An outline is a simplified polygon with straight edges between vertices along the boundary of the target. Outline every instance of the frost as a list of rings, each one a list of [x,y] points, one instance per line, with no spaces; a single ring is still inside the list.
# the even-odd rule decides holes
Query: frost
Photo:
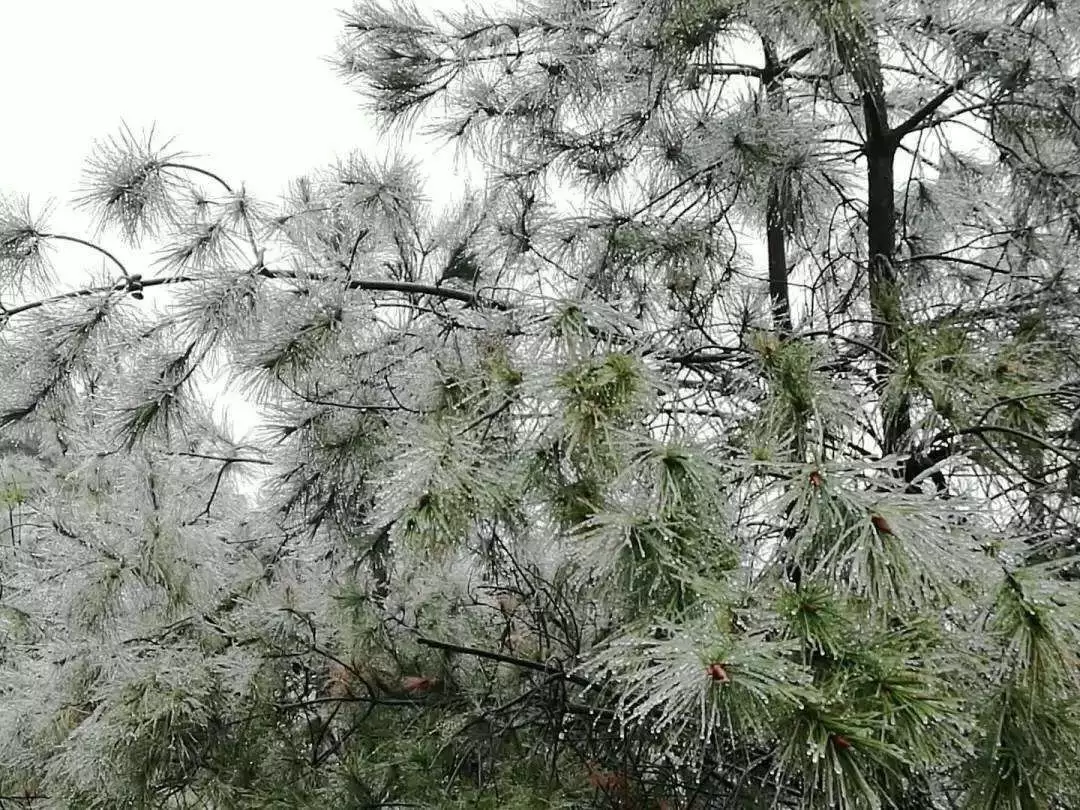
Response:
[[[1078,790],[1076,527],[1077,394],[1076,142],[1075,9],[1031,2],[1008,17],[998,3],[542,2],[525,10],[424,11],[363,0],[344,16],[338,66],[366,95],[368,109],[426,155],[429,135],[452,140],[470,183],[440,212],[422,166],[408,154],[349,155],[290,183],[284,201],[270,204],[154,137],[123,132],[94,150],[83,203],[130,242],[159,240],[158,269],[129,267],[121,251],[57,231],[21,201],[0,204],[0,763],[0,796],[38,795],[50,807],[290,806],[551,807],[763,804],[853,810],[894,806],[1072,806]],[[54,285],[50,249],[61,242],[105,269]],[[259,427],[242,435],[220,405],[245,400]]]

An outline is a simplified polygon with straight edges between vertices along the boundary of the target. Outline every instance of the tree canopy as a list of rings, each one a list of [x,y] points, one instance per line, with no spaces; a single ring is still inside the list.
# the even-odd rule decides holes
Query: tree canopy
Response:
[[[1080,4],[1073,0],[561,0],[443,13],[366,0],[344,13],[336,65],[388,133],[447,143],[482,179],[443,211],[426,201],[424,166],[402,155],[351,155],[291,182],[281,202],[256,199],[218,167],[200,164],[154,134],[125,129],[97,144],[77,200],[102,226],[94,237],[54,232],[45,213],[9,194],[0,209],[0,503],[0,806],[43,808],[883,808],[1058,809],[1080,806],[1080,566],[1080,272],[1074,263],[1080,231]],[[101,267],[76,287],[59,285],[49,250],[72,243]],[[223,385],[258,404],[259,429],[241,436],[213,406]],[[150,267],[131,266],[130,249],[150,244],[158,251]]]

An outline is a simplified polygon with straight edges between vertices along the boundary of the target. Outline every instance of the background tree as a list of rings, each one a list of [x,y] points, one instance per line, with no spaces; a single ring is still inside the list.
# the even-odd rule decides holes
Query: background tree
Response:
[[[345,16],[339,63],[388,127],[448,138],[483,169],[483,183],[447,213],[429,212],[416,165],[352,156],[294,183],[278,209],[131,131],[98,146],[82,201],[130,241],[151,236],[165,241],[155,274],[136,274],[100,244],[113,274],[75,293],[29,294],[48,281],[47,247],[64,236],[14,202],[0,216],[0,260],[7,297],[0,418],[14,437],[38,443],[37,464],[12,469],[6,491],[20,513],[5,549],[0,782],[9,801],[64,807],[875,807],[1068,808],[1080,800],[1071,754],[1080,744],[1077,680],[1077,273],[1070,260],[1078,228],[1077,3],[670,0],[565,0],[495,14],[424,15],[410,7],[361,3]],[[202,382],[224,371],[263,408],[263,436],[243,445],[202,414]],[[233,474],[272,466],[254,495]]]

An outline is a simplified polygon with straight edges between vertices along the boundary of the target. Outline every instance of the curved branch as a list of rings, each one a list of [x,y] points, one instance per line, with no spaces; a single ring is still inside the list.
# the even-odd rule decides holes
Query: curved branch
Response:
[[[235,193],[231,185],[218,175],[213,172],[194,165],[172,162],[167,162],[160,165],[160,169],[175,169],[200,174],[217,182],[230,194]]]
[[[1012,404],[1020,403],[1032,399],[1054,396],[1065,393],[1069,393],[1069,389],[1067,386],[1061,388],[1008,397],[997,401],[988,406],[979,417],[975,426],[982,426],[990,413],[999,408]]]
[[[560,667],[548,663],[530,660],[486,650],[449,643],[421,636],[416,639],[420,645],[450,652],[492,660],[531,670],[559,676],[565,680],[584,687],[595,687],[593,683],[584,678],[568,673]]]
[[[990,432],[1002,433],[1037,445],[1066,461],[1070,464],[1078,464],[1078,460],[1060,448],[1036,436],[1021,430],[1001,425],[988,425],[982,424],[940,433],[929,443],[934,444],[967,435],[973,435],[985,442],[985,438],[982,434]]]
[[[130,276],[125,266],[113,253],[102,247],[86,240],[76,237],[62,234],[48,233],[41,233],[40,237],[44,239],[51,239],[59,241],[66,241],[86,247],[101,254],[111,261],[121,272],[126,278]]]

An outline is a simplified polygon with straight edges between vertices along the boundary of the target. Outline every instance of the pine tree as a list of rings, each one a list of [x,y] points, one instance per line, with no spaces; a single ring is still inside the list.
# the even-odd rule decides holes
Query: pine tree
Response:
[[[114,246],[51,231],[45,217],[12,198],[0,211],[4,454],[0,626],[0,802],[29,807],[848,808],[1065,808],[1080,805],[1080,606],[1077,559],[1080,464],[1080,277],[1071,259],[1080,230],[1080,133],[1075,0],[1013,2],[824,0],[549,0],[508,11],[425,14],[410,6],[362,2],[344,16],[338,63],[388,131],[445,139],[484,170],[484,184],[441,213],[425,202],[423,168],[402,157],[351,156],[293,182],[281,206],[267,204],[155,139],[129,131],[97,145],[80,202],[129,244],[160,243],[158,263],[134,273]],[[48,247],[61,240],[98,254],[108,269],[74,293],[54,286]],[[260,405],[261,433],[241,442],[206,405],[221,378]]]

